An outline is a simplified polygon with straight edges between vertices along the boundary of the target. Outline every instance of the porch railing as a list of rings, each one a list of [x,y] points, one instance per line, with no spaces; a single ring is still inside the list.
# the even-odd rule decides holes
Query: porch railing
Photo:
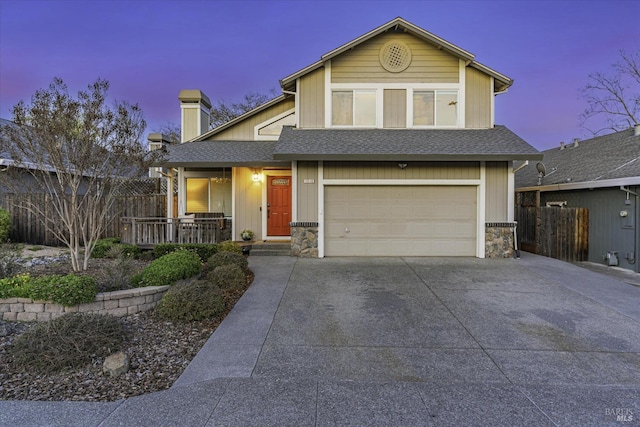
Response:
[[[133,244],[143,247],[151,247],[156,244],[167,243],[217,243],[231,239],[231,218],[159,218],[121,217],[122,228],[121,242]]]

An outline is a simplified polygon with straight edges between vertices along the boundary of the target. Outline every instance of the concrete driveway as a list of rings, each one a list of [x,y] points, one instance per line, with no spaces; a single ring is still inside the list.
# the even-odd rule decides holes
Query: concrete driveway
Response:
[[[467,258],[372,258],[298,259],[283,257],[250,257],[257,279],[175,385],[168,391],[103,405],[99,425],[387,425],[507,425],[639,425],[640,413],[640,289],[615,278],[557,261],[524,253],[522,259],[486,260]],[[64,415],[80,421],[88,406],[65,406]],[[50,403],[39,411],[46,417],[64,411]],[[22,402],[0,403],[0,412],[22,408]]]

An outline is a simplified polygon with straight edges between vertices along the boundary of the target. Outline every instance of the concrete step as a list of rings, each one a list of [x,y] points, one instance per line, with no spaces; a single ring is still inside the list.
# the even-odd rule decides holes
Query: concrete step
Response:
[[[252,248],[250,254],[252,256],[289,256],[290,254],[291,246],[289,242],[256,242],[252,244]]]

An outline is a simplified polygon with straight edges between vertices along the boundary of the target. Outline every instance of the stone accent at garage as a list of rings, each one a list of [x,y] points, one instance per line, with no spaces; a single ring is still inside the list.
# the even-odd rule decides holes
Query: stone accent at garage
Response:
[[[318,257],[318,222],[290,222],[291,234],[291,256],[299,257],[316,258]]]
[[[26,298],[16,298],[0,299],[0,320],[11,321],[47,321],[71,312],[107,314],[122,317],[153,309],[159,302],[170,286],[150,286],[141,288],[101,293],[97,294],[94,302],[75,305],[67,307],[54,303],[43,301],[36,301]]]
[[[485,228],[485,258],[508,258],[513,256],[514,252],[514,246],[513,233],[516,223],[510,222],[506,222],[502,223],[486,223]]]

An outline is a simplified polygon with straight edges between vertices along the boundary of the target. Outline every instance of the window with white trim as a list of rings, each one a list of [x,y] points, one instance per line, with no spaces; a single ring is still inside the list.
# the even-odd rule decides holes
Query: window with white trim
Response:
[[[458,91],[434,90],[413,90],[413,126],[456,127],[458,124]]]
[[[332,126],[349,126],[372,127],[376,127],[377,111],[377,94],[375,90],[336,90],[332,92]]]
[[[231,178],[225,176],[223,172],[218,173],[214,173],[215,176],[205,177],[186,177],[186,207],[185,212],[189,214],[194,213],[221,212],[226,216],[231,216],[231,200],[232,194]]]

